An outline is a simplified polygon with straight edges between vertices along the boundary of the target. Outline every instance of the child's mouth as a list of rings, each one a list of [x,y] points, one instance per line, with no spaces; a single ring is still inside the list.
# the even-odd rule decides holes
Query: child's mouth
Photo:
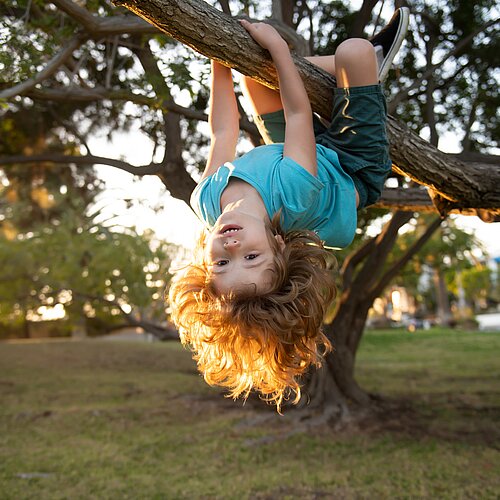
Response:
[[[235,233],[241,230],[243,228],[242,227],[235,225],[224,225],[219,232],[219,234],[221,234],[225,235]]]

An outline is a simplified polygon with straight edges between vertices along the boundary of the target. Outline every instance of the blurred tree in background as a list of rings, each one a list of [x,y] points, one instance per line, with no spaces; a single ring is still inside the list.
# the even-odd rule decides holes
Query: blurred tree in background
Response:
[[[156,240],[153,234],[139,235],[134,228],[114,228],[111,221],[102,221],[98,199],[104,188],[92,164],[79,165],[69,162],[53,163],[49,157],[80,156],[83,151],[90,152],[86,141],[94,134],[111,134],[115,130],[127,130],[133,119],[123,117],[124,100],[108,107],[100,101],[82,106],[80,102],[62,101],[57,104],[43,100],[23,98],[4,107],[0,124],[0,155],[21,156],[46,155],[49,160],[18,164],[14,162],[2,171],[0,195],[0,323],[4,324],[3,335],[11,334],[12,326],[22,325],[21,331],[28,336],[28,321],[45,318],[39,311],[54,310],[67,317],[60,333],[77,332],[103,333],[111,328],[129,324],[136,326],[148,321],[160,324],[164,320],[165,310],[161,305],[161,299],[168,276],[168,268],[177,251],[176,247]],[[62,25],[52,9],[43,14],[39,8],[43,3],[31,5],[32,12],[25,3],[21,22],[12,21],[7,42],[12,50],[2,50],[3,78],[21,80],[36,71],[44,57],[52,56],[56,46],[53,42],[71,35],[76,27]],[[89,59],[86,71],[92,71],[97,84],[102,78],[118,81],[118,73],[103,76],[91,54],[82,54]],[[133,60],[126,57],[118,62],[125,72]],[[59,76],[64,83],[69,72]],[[54,32],[55,40],[47,35]]]
[[[428,315],[436,316],[437,321],[443,325],[454,324],[457,319],[452,310],[452,300],[458,303],[460,296],[465,290],[463,276],[486,260],[487,254],[483,244],[471,233],[457,227],[452,218],[448,219],[434,234],[407,266],[396,278],[394,282],[410,290],[418,303],[417,309],[421,309]],[[411,226],[404,234],[400,235],[389,260],[397,258],[407,250],[420,236],[426,229],[430,221],[428,216],[424,214],[412,221]],[[467,287],[466,298],[470,301],[472,286]],[[462,283],[459,282],[462,275]],[[462,311],[458,316],[466,312]]]

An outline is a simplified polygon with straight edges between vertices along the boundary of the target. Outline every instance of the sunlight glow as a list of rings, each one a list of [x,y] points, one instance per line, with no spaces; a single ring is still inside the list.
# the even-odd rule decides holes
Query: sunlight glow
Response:
[[[66,314],[63,304],[58,303],[54,307],[46,306],[41,306],[37,309],[36,314],[29,320],[34,321],[48,321],[60,319],[64,318]]]
[[[391,295],[391,298],[394,309],[399,309],[401,305],[401,294],[399,290],[394,290]]]
[[[132,310],[132,307],[128,304],[123,304],[122,303],[121,308],[126,314],[130,314]]]

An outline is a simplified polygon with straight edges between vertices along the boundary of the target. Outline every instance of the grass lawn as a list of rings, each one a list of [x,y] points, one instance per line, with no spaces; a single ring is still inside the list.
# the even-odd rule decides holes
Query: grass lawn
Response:
[[[189,353],[176,343],[142,344],[94,341],[0,344],[0,499],[189,499],[206,498],[229,499],[400,498],[499,499],[500,490],[500,333],[435,330],[427,332],[373,331],[366,332],[357,360],[357,379],[363,388],[388,397],[407,409],[380,424],[353,429],[316,428],[308,432],[290,433],[291,419],[287,415],[256,423],[269,413],[256,405],[226,400],[217,389],[208,387],[197,373]]]

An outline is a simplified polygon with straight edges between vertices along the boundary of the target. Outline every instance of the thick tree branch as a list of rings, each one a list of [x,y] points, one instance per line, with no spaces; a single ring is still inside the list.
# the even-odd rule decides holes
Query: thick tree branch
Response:
[[[342,277],[343,289],[348,289],[351,285],[354,271],[357,265],[362,262],[373,249],[375,245],[375,238],[370,238],[372,239],[367,240],[358,248],[353,252],[350,253],[345,259],[342,266],[340,273]]]
[[[386,188],[382,193],[381,197],[375,205],[372,205],[377,208],[384,208],[389,209],[396,208],[401,210],[416,211],[436,211],[427,190],[421,187],[407,188]]]
[[[492,165],[466,164],[449,155],[441,152],[392,117],[388,117],[389,140],[391,145],[391,156],[394,163],[393,167],[396,172],[409,177],[414,181],[429,187],[451,202],[450,208],[477,208],[496,209],[500,208],[500,169],[490,167]]]
[[[115,4],[125,6],[150,22],[169,35],[203,54],[237,70],[276,90],[278,84],[274,67],[268,53],[255,43],[237,21],[203,2],[192,0],[115,0]],[[397,166],[397,171],[420,183],[428,186],[450,201],[453,209],[470,208],[493,209],[500,207],[500,169],[493,169],[489,166],[480,167],[467,165],[440,152],[394,119],[390,118],[387,123],[393,161]],[[306,86],[314,110],[328,120],[332,107],[332,88],[334,84],[332,77],[302,58],[295,57],[294,60]]]

